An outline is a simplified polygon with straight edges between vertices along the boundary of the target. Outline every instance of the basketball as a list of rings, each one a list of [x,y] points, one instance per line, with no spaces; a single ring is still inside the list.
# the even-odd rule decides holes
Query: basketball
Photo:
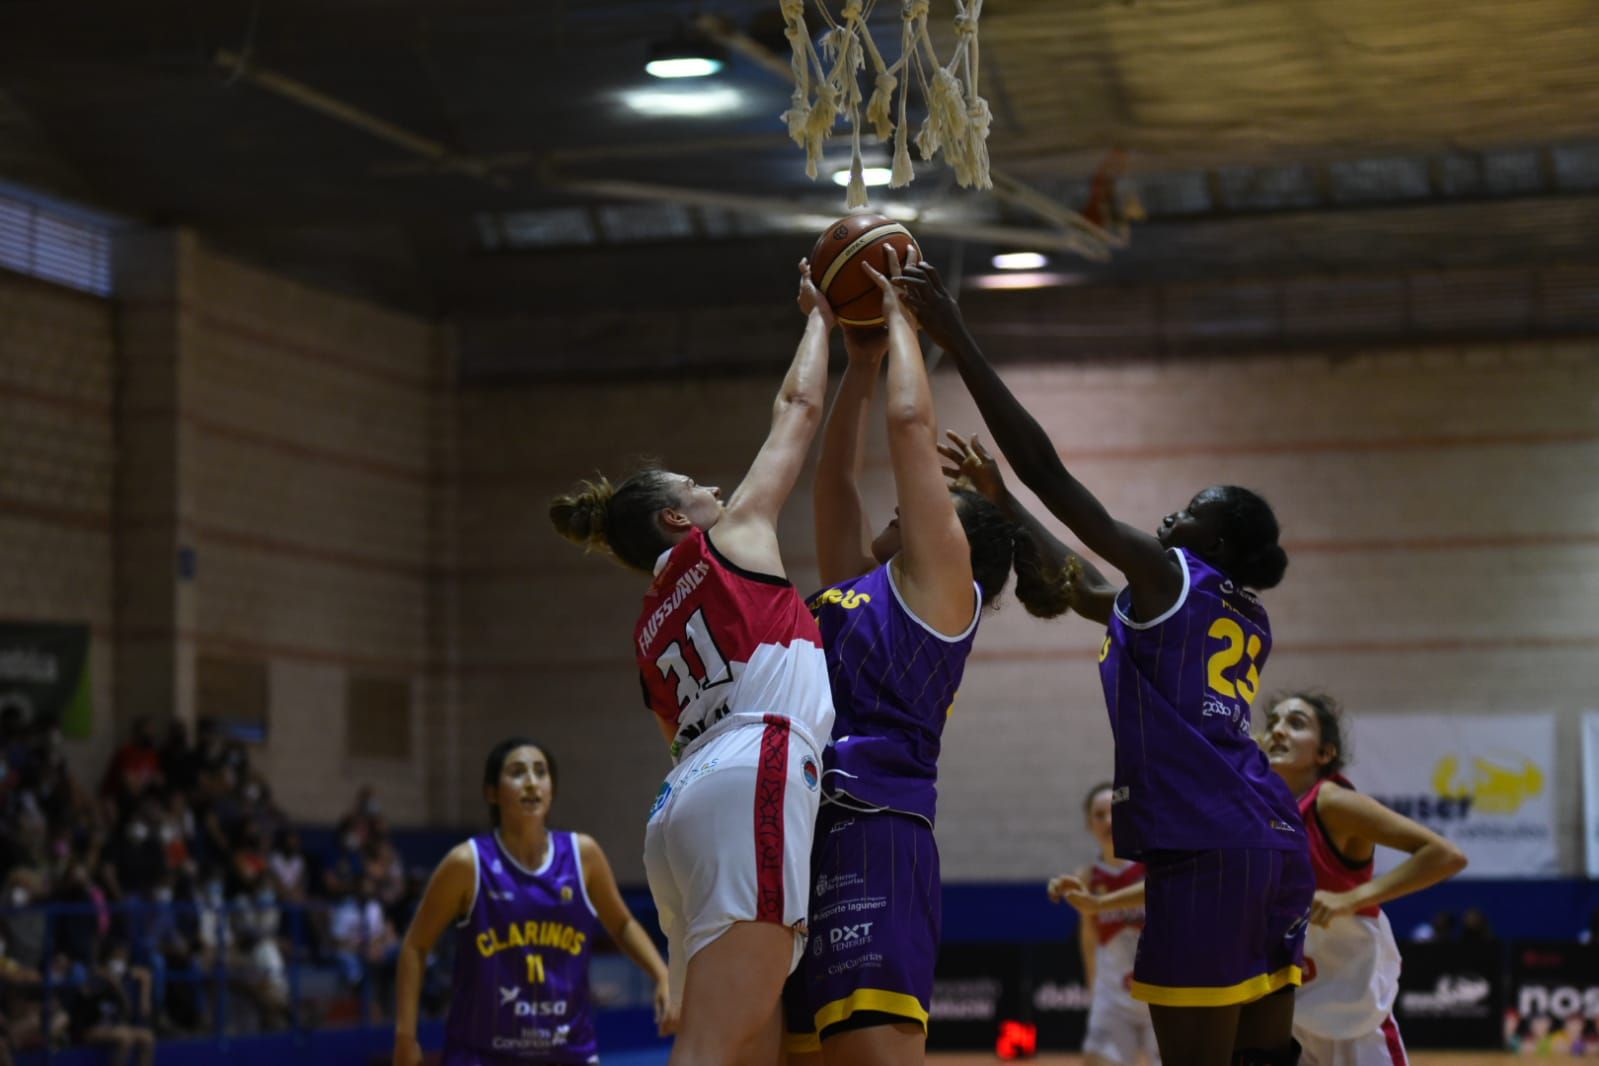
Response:
[[[909,249],[917,246],[912,234],[902,225],[878,214],[855,214],[840,219],[828,226],[818,238],[810,255],[811,277],[831,306],[839,323],[848,326],[872,326],[882,324],[882,293],[862,266],[868,263],[886,276],[889,270],[885,248],[891,244],[895,249],[901,266],[905,265]]]

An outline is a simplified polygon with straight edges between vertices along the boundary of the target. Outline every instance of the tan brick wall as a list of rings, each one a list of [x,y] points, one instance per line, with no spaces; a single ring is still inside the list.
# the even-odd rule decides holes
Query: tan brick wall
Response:
[[[371,781],[392,821],[415,824],[439,816],[429,808],[421,724],[429,658],[426,618],[429,579],[430,421],[439,387],[438,329],[423,320],[317,290],[223,258],[199,246],[176,308],[187,345],[179,419],[187,436],[181,472],[187,490],[179,537],[195,549],[198,563],[192,641],[198,651],[263,658],[271,663],[270,737],[255,758],[272,780],[279,801],[296,817],[327,821],[347,807],[358,783]],[[358,759],[345,752],[344,686],[351,671],[410,680],[414,697],[410,719],[397,725],[413,734],[410,761]]]
[[[103,300],[0,271],[0,561],[0,616],[8,619],[83,622],[93,627],[90,659],[96,720],[93,738],[68,746],[75,765],[98,770],[110,748],[113,672],[112,510],[115,460],[113,421],[113,350],[110,308]]]
[[[1344,697],[1354,718],[1358,759],[1360,717],[1410,710],[1477,712],[1552,710],[1560,714],[1559,836],[1564,869],[1575,872],[1579,857],[1576,718],[1599,686],[1599,546],[1599,345],[1590,342],[1367,353],[1335,359],[1308,357],[1125,365],[1008,367],[1004,374],[1053,435],[1075,471],[1122,518],[1149,527],[1207,483],[1231,481],[1259,488],[1276,506],[1293,561],[1284,587],[1267,594],[1278,642],[1263,687],[1320,684]],[[461,574],[463,782],[489,742],[513,728],[547,739],[563,758],[562,813],[606,842],[623,878],[639,879],[643,816],[666,761],[641,707],[627,639],[644,581],[600,559],[586,559],[548,530],[542,500],[593,469],[625,473],[627,456],[651,451],[704,482],[732,486],[763,436],[776,379],[470,390],[462,394]],[[985,624],[945,739],[939,833],[948,877],[964,879],[1031,877],[1088,853],[1077,807],[1083,788],[1110,772],[1110,738],[1093,663],[1101,631],[1076,619],[1038,623],[1007,597]],[[802,589],[814,584],[807,483],[801,483],[782,523],[790,570]],[[943,423],[957,429],[981,426],[956,376],[941,371],[933,384]],[[879,434],[867,471],[869,506],[886,519],[893,494]]]

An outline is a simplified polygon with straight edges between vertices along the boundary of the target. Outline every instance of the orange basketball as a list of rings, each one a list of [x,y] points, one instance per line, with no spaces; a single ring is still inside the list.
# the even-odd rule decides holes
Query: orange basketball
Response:
[[[871,326],[883,324],[882,293],[861,265],[866,262],[887,276],[889,270],[885,248],[891,244],[895,249],[901,266],[905,266],[909,249],[916,246],[914,238],[903,225],[877,214],[856,214],[842,218],[827,227],[817,240],[810,255],[811,277],[831,306],[840,324],[851,326]]]

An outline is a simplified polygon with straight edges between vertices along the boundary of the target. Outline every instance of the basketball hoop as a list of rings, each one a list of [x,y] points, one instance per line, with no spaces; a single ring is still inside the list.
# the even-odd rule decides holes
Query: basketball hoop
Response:
[[[901,0],[901,54],[891,66],[884,60],[866,26],[877,0],[845,0],[837,18],[827,8],[831,0],[811,0],[828,28],[819,53],[805,22],[806,0],[779,0],[791,49],[791,70],[795,85],[789,109],[783,114],[791,138],[807,152],[806,175],[815,179],[825,140],[842,114],[851,125],[851,169],[847,206],[852,209],[868,206],[861,147],[861,73],[869,63],[875,80],[864,114],[880,143],[894,143],[891,187],[907,186],[914,178],[908,145],[907,100],[913,75],[925,101],[927,115],[915,137],[921,159],[929,161],[942,154],[962,187],[991,188],[987,142],[992,116],[988,103],[978,92],[979,68],[978,26],[983,0],[953,0],[955,43],[952,57],[940,63],[928,32],[931,0]]]

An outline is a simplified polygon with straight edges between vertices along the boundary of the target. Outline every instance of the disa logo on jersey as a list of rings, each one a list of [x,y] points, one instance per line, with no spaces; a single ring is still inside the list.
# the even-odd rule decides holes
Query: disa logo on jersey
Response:
[[[819,773],[817,765],[813,759],[807,756],[802,763],[802,777],[807,788],[814,791],[818,787],[819,779]]]

